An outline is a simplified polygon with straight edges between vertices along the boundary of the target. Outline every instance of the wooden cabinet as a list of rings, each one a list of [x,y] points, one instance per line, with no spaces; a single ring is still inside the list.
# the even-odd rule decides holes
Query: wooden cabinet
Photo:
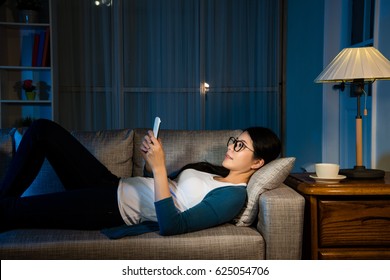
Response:
[[[305,221],[303,248],[303,257],[310,259],[390,259],[390,173],[387,173],[384,179],[374,180],[354,180],[346,179],[339,182],[327,183],[317,183],[306,174],[293,174],[288,177],[286,183],[304,196],[306,200]]]
[[[0,49],[0,128],[10,127],[18,125],[27,120],[41,118],[53,119],[54,85],[53,81],[52,60],[52,35],[50,11],[50,0],[41,0],[41,7],[35,19],[27,23],[22,21],[15,6],[16,1],[8,0],[0,6],[0,36],[1,40]],[[32,95],[28,95],[22,88],[22,84],[24,80],[32,80],[35,88]]]

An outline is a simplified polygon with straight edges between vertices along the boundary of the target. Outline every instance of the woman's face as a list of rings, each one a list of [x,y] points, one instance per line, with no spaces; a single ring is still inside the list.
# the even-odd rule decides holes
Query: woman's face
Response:
[[[245,172],[250,170],[254,168],[254,166],[259,160],[254,158],[253,149],[254,151],[252,140],[247,132],[245,131],[237,138],[238,142],[237,145],[240,146],[242,145],[246,146],[239,151],[237,153],[234,148],[234,144],[232,143],[228,146],[228,150],[222,163],[223,166],[231,171],[239,171]]]

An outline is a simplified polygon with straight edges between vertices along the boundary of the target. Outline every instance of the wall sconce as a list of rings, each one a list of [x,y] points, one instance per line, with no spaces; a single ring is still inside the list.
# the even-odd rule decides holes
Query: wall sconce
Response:
[[[201,88],[200,89],[202,94],[206,94],[209,90],[210,87],[208,83],[206,82],[205,82],[201,84]]]
[[[96,0],[95,3],[96,6],[104,5],[108,7],[112,5],[112,0]]]

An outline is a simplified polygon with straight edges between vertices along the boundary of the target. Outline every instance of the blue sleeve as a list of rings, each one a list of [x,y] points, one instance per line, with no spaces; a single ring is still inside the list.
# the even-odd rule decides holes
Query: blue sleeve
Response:
[[[174,204],[172,197],[171,197],[155,202],[155,206],[161,235],[172,235],[195,231],[211,227],[231,221],[236,215],[238,215],[246,200],[246,191],[245,187],[230,186],[228,187],[222,187],[209,192],[201,202],[195,206],[183,212],[178,211]]]

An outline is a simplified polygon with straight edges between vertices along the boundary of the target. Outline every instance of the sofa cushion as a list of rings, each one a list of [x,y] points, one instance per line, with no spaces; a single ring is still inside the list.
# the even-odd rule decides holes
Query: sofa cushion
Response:
[[[190,233],[166,237],[153,232],[137,236],[126,237],[118,240],[110,240],[98,231],[57,230],[35,229],[12,230],[0,234],[0,256],[2,260],[11,259],[108,259],[156,259],[160,260],[169,259],[265,259],[265,242],[260,233],[254,227],[237,227],[231,224],[225,224],[220,226]]]
[[[237,137],[241,132],[241,130],[220,130],[208,131],[204,130],[200,131],[168,130],[160,130],[159,137],[162,141],[166,158],[166,163],[168,174],[170,174],[182,168],[185,164],[205,161],[214,164],[221,165],[227,150],[226,144],[230,136]],[[139,148],[148,129],[134,129],[134,161],[133,176],[143,176],[144,161]]]
[[[252,175],[247,187],[247,192],[248,196],[246,205],[238,216],[235,220],[237,226],[250,226],[255,220],[257,216],[259,210],[259,206],[258,202],[260,196],[264,191],[273,189],[281,185],[291,171],[295,162],[295,158],[291,157],[286,158],[279,158],[272,161],[265,165],[257,171]]]
[[[71,133],[88,149],[88,150],[116,176],[121,177],[130,177],[132,174],[133,160],[132,162],[133,152],[133,131],[129,129],[119,129],[117,130],[107,130],[91,132],[81,132],[75,131]]]

